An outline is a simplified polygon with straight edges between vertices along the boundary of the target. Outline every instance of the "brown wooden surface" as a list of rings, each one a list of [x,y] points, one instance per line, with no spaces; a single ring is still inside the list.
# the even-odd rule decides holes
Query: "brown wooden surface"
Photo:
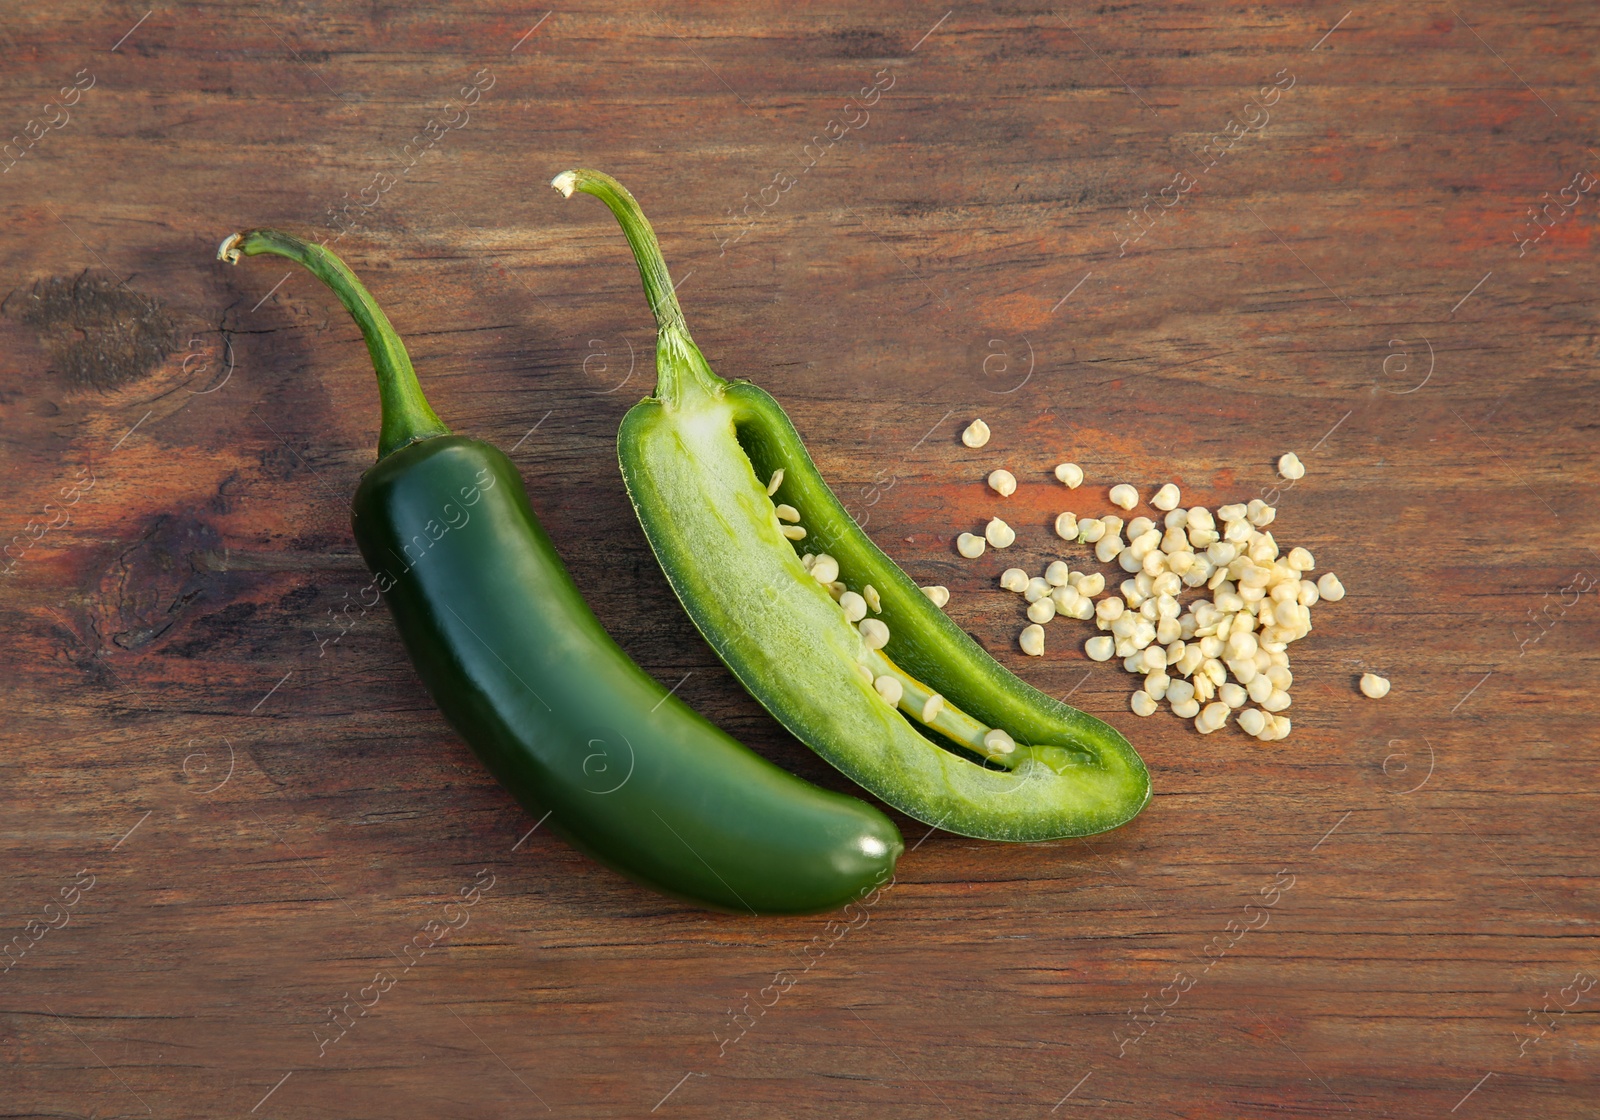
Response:
[[[1600,970],[1595,937],[1597,593],[1596,552],[1594,194],[1519,251],[1526,211],[1599,164],[1595,9],[1579,4],[994,6],[579,8],[540,8],[301,3],[248,6],[34,6],[4,21],[3,131],[20,133],[76,74],[93,85],[0,181],[0,507],[8,540],[77,479],[95,482],[3,581],[3,936],[19,935],[83,868],[94,888],[0,980],[0,1115],[65,1117],[778,1117],[1592,1117],[1600,992],[1561,987]],[[565,203],[543,184],[574,163],[609,169],[634,188],[657,225],[697,339],[722,374],[752,377],[782,399],[836,489],[915,578],[952,587],[951,614],[1025,678],[1123,727],[1152,767],[1157,797],[1132,825],[1091,840],[999,847],[900,823],[913,850],[865,925],[836,938],[825,917],[756,920],[707,914],[645,893],[533,827],[440,720],[381,608],[334,625],[368,580],[351,541],[346,503],[375,452],[376,397],[356,330],[314,281],[266,258],[230,270],[211,259],[224,233],[263,223],[337,241],[404,333],[435,407],[455,429],[514,449],[538,510],[604,622],[645,668],[761,752],[821,784],[847,786],[736,688],[672,599],[627,506],[613,455],[618,418],[652,384],[648,315],[615,223],[593,199]],[[1306,546],[1351,589],[1294,651],[1293,737],[1273,745],[1127,713],[1130,677],[1081,655],[1086,623],[1052,622],[1045,659],[1018,655],[1019,607],[992,582],[1008,561],[1043,567],[1058,511],[1103,512],[1109,484],[1174,482],[1211,506],[1271,490],[1276,456],[1295,449],[1310,473],[1280,497],[1279,540]],[[482,869],[495,878],[464,931],[423,958],[323,1055],[313,1033]],[[950,541],[1000,507],[980,480],[1003,464],[1023,481],[1003,508],[1021,536],[1011,553],[963,562]],[[1296,79],[1266,122],[1205,172],[1201,148],[1279,71]],[[810,170],[804,148],[878,72],[893,87]],[[1201,181],[1120,256],[1120,231],[1177,171]],[[480,73],[482,101],[414,160],[402,150]],[[1209,959],[1248,902],[1292,876],[1266,924]],[[781,172],[799,180],[740,237],[735,212]],[[1070,499],[1047,471],[1070,456],[1091,480]],[[1395,681],[1381,704],[1353,689],[1365,667]],[[956,440],[974,414],[996,431],[981,453]],[[800,978],[764,1012],[761,991],[784,969]],[[1174,1002],[1140,1038],[1128,1010]],[[395,180],[374,206],[356,201],[377,175]]]

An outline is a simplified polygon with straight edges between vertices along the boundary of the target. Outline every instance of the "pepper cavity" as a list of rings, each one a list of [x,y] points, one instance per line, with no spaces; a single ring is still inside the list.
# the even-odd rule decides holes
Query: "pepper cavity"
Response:
[[[950,703],[943,696],[899,667],[883,650],[892,635],[882,620],[868,617],[866,612],[881,613],[881,598],[873,584],[864,584],[860,593],[849,589],[849,581],[842,579],[838,561],[829,554],[802,554],[801,564],[815,581],[823,585],[837,602],[847,622],[855,626],[862,637],[858,659],[867,671],[861,677],[885,702],[916,721],[994,763],[1015,763],[1017,740],[1002,728],[990,728]],[[779,521],[799,521],[798,511],[785,503],[774,507]],[[776,494],[784,473],[780,467],[769,484],[768,497]]]

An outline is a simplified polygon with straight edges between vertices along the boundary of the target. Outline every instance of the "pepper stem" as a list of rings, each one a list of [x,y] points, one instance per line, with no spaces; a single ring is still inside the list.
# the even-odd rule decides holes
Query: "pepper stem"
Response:
[[[379,459],[411,443],[450,432],[427,403],[404,345],[376,300],[338,256],[321,244],[312,244],[276,230],[258,229],[231,234],[219,247],[218,259],[236,264],[240,255],[271,254],[287,258],[305,267],[334,293],[358,325],[365,340],[377,376],[381,405]]]
[[[575,190],[595,196],[605,203],[619,222],[633,252],[646,295],[658,326],[656,398],[670,406],[679,406],[695,395],[718,396],[728,383],[712,371],[690,335],[655,233],[635,198],[619,181],[601,171],[573,168],[553,178],[551,185],[569,199]]]

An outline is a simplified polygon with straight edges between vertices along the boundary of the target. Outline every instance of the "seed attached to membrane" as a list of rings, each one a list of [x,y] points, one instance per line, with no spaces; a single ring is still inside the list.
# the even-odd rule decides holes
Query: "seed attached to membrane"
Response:
[[[897,678],[891,675],[877,676],[873,683],[876,690],[890,706],[898,706],[903,695],[903,686]]]

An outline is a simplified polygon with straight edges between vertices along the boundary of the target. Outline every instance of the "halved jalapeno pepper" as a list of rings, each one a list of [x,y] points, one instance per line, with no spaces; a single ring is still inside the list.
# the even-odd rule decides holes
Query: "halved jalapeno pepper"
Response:
[[[658,561],[698,629],[751,694],[798,737],[859,784],[910,816],[959,834],[998,840],[1029,841],[1094,833],[1121,825],[1140,811],[1151,795],[1148,771],[1127,740],[1107,723],[1049,698],[1011,674],[947,617],[858,527],[825,482],[791,423],[772,396],[748,381],[727,381],[714,373],[690,337],[655,235],[634,198],[613,178],[597,171],[572,169],[551,184],[569,198],[575,189],[601,198],[628,237],[658,328],[656,392],[629,410],[618,434],[619,461],[630,497]],[[862,616],[852,600],[835,601],[843,588],[882,608]],[[839,571],[817,574],[815,555],[836,560]]]

